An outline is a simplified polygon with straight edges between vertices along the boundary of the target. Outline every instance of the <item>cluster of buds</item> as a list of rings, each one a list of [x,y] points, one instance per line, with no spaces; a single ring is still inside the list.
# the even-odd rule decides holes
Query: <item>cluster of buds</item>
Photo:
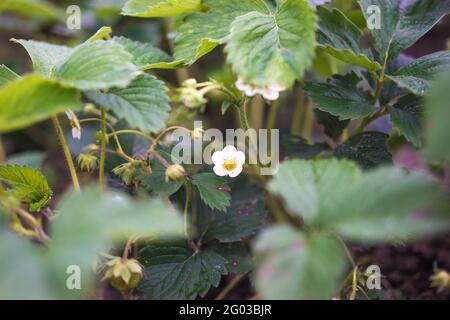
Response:
[[[443,270],[436,270],[434,274],[430,277],[431,283],[431,287],[435,287],[436,288],[438,293],[439,293],[447,289],[450,289],[450,275],[447,271]]]
[[[220,85],[213,81],[199,83],[194,79],[188,79],[182,83],[182,87],[177,90],[177,100],[189,109],[193,109],[202,108],[208,101],[205,97],[206,94],[211,91],[220,88]]]
[[[165,174],[165,181],[168,182],[180,182],[184,180],[186,175],[186,172],[182,165],[176,164],[175,164],[167,167]]]
[[[91,154],[87,154],[81,153],[77,158],[77,162],[80,169],[81,170],[87,172],[91,172],[97,169],[98,160],[97,157]]]
[[[120,257],[112,257],[109,261],[104,264],[107,266],[103,280],[108,279],[111,285],[117,290],[122,293],[126,293],[134,289],[138,284],[142,277],[143,273],[142,267],[137,260],[133,259],[129,259]]]
[[[135,164],[130,162],[119,165],[118,167],[117,167],[113,169],[113,173],[119,177],[126,186],[130,186],[133,182],[136,174],[135,169]]]

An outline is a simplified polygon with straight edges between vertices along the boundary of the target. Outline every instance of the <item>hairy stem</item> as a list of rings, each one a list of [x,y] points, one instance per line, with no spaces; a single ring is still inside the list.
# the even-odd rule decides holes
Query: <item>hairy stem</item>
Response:
[[[241,280],[245,278],[246,274],[238,274],[233,278],[223,290],[219,293],[215,299],[216,300],[222,300],[239,284]]]
[[[77,174],[72,156],[68,145],[64,135],[64,132],[58,119],[57,116],[53,116],[53,122],[58,136],[65,156],[68,166],[72,180],[73,186],[75,191],[77,192],[81,191],[79,181]]]
[[[188,218],[188,214],[189,204],[191,196],[191,186],[189,181],[188,180],[185,184],[185,190],[186,196],[183,214],[184,220],[184,232],[187,238],[189,238],[188,224],[189,224]]]

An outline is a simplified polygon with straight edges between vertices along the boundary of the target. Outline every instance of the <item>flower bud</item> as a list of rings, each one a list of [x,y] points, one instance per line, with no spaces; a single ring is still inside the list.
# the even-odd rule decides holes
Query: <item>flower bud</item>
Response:
[[[80,170],[88,172],[91,172],[97,169],[97,157],[93,155],[89,154],[80,154],[77,159],[78,167],[79,165]]]
[[[143,271],[142,267],[137,260],[133,259],[124,259],[120,257],[114,257],[106,263],[107,268],[104,276],[103,280],[108,279],[110,283],[114,288],[120,292],[125,293],[130,291],[134,289],[138,284],[142,277]]]
[[[103,132],[102,131],[98,131],[95,136],[96,142],[97,144],[101,144],[102,142],[102,138],[104,137],[106,141],[106,144],[110,143],[109,142],[109,138],[107,134],[103,134]]]
[[[192,79],[189,79],[185,80],[182,84],[183,87],[188,88],[193,88],[193,89],[197,88],[197,83],[196,79],[190,78]]]
[[[431,283],[431,287],[435,287],[436,288],[438,293],[443,291],[446,289],[450,289],[450,275],[447,271],[443,270],[437,270],[434,274],[434,275],[430,277]]]
[[[113,173],[119,177],[125,185],[129,186],[133,183],[135,176],[135,168],[134,164],[130,163],[125,163],[113,169]]]
[[[207,103],[207,100],[202,92],[194,88],[184,88],[180,89],[180,100],[183,104],[185,107],[193,109],[202,107],[203,105]]]
[[[169,166],[166,170],[165,177],[165,181],[168,182],[177,182],[181,181],[185,178],[185,174],[186,174],[185,170],[182,166],[178,164],[176,164]]]

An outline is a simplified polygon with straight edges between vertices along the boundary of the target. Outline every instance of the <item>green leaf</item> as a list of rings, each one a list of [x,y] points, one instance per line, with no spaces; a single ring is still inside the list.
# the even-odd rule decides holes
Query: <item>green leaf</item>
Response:
[[[23,152],[14,154],[8,157],[8,164],[15,164],[30,167],[36,169],[41,169],[44,161],[45,155],[45,153],[41,151],[25,151]]]
[[[15,13],[32,18],[36,18],[36,17],[51,21],[56,20],[61,16],[61,11],[51,3],[46,1],[38,0],[2,0],[0,4],[0,13],[6,12],[11,13]]]
[[[71,56],[62,64],[55,69],[54,75],[56,79],[63,83],[77,88],[81,90],[86,90],[105,89],[113,87],[125,87],[135,78],[138,73],[136,68],[132,63],[132,57],[130,53],[126,52],[122,46],[110,41],[97,41],[92,43],[79,46],[75,48]]]
[[[371,16],[375,16],[374,12],[368,11],[368,7],[375,5],[380,11],[380,28],[373,28],[371,31],[375,42],[375,46],[380,56],[380,60],[383,61],[390,48],[391,44],[395,36],[400,18],[400,8],[401,0],[359,0],[364,15],[367,21],[371,21]]]
[[[428,92],[431,84],[431,80],[435,78],[441,73],[450,70],[450,51],[440,51],[422,57],[403,67],[392,76],[387,75],[387,77],[396,82],[400,87],[405,88],[417,95],[422,95]]]
[[[167,94],[167,90],[163,83],[153,76],[147,75],[140,75],[130,83],[129,87],[123,88],[112,89],[104,93],[93,91],[89,91],[85,93],[86,97],[90,100],[104,108],[112,111],[120,118],[125,119],[133,128],[137,128],[145,132],[157,132],[164,128],[166,120],[168,119],[171,108]]]
[[[339,243],[330,236],[320,234],[309,236],[298,230],[286,225],[279,225],[265,230],[252,245],[260,263],[255,274],[255,283],[257,291],[265,299],[273,300],[284,299],[294,300],[303,299],[330,299],[337,291],[347,266],[345,254]]]
[[[450,162],[450,145],[448,142],[448,138],[450,135],[450,127],[448,124],[448,119],[450,119],[450,107],[449,109],[450,94],[449,90],[450,86],[450,72],[438,78],[434,83],[430,92],[426,100],[426,140],[427,144],[426,148],[429,155],[435,159],[440,160],[444,159],[448,162]]]
[[[37,41],[31,40],[22,40],[12,39],[10,40],[23,46],[28,53],[32,61],[34,71],[41,74],[45,76],[51,76],[53,73],[56,66],[60,65],[66,61],[73,53],[75,49],[60,45],[56,45],[44,42]]]
[[[26,239],[22,238],[15,234],[11,234],[2,228],[0,231],[0,254],[3,258],[0,267],[0,272],[2,275],[2,280],[0,283],[0,298],[3,300],[9,299],[13,300],[36,299],[51,299],[52,295],[46,282],[46,274],[39,260],[38,249]]]
[[[125,15],[139,17],[167,17],[183,15],[191,13],[202,10],[202,0],[129,0],[125,5],[122,10],[122,14]]]
[[[336,230],[347,239],[374,243],[398,240],[406,240],[423,236],[436,234],[450,229],[449,209],[447,200],[441,191],[439,185],[422,174],[418,173],[407,174],[401,168],[382,168],[364,175],[343,194],[341,199],[335,203],[335,210],[331,211],[326,224]]]
[[[239,274],[250,272],[253,268],[253,264],[252,257],[245,246],[243,242],[236,242],[232,243],[221,243],[213,245],[213,250],[223,257],[228,261],[225,266],[229,274],[230,273],[241,273]]]
[[[225,211],[230,205],[231,197],[229,193],[229,188],[227,184],[225,179],[216,175],[212,173],[197,173],[192,178],[192,183],[198,190],[201,198],[207,206],[208,205],[211,209],[216,209],[220,211]]]
[[[369,51],[365,51],[360,48],[359,44],[364,33],[340,11],[334,8],[331,11],[320,5],[317,9],[317,13],[320,20],[317,36],[317,40],[320,47],[322,47],[325,52],[342,61],[373,71],[379,70],[382,66],[377,62],[372,60]]]
[[[232,242],[239,241],[243,238],[251,235],[263,226],[265,221],[266,213],[264,209],[264,200],[261,192],[258,188],[249,186],[246,182],[239,179],[232,188],[233,192],[231,205],[226,212],[220,212],[216,210],[212,210],[203,204],[199,206],[197,221],[194,222],[198,236],[202,239],[203,242],[215,239],[224,242]]]
[[[313,101],[316,107],[321,110],[336,116],[341,120],[357,119],[368,116],[374,113],[376,110],[372,103],[372,99],[370,94],[356,87],[361,80],[362,79],[354,73],[350,73],[344,76],[337,75],[330,79],[325,83],[310,81],[305,83],[304,88],[308,95]]]
[[[228,274],[227,266],[229,262],[225,257],[211,249],[200,250],[195,252],[187,245],[185,240],[177,242],[169,243],[157,243],[151,244],[141,250],[139,260],[144,267],[144,276],[137,290],[139,294],[145,294],[147,299],[175,300],[186,299],[194,299],[198,296],[203,297],[209,290],[211,286],[216,287],[219,285],[222,275]]]
[[[29,206],[29,210],[33,212],[38,211],[47,206],[48,203],[52,196],[53,192],[49,187],[45,176],[37,170],[33,168],[19,165],[0,165],[0,181],[4,182],[11,188],[10,190],[15,197],[21,202]]]
[[[123,194],[105,193],[95,189],[85,189],[80,193],[72,193],[59,204],[57,210],[57,215],[54,219],[52,229],[52,241],[45,259],[49,266],[47,271],[51,276],[51,283],[56,295],[60,298],[64,297],[77,298],[85,297],[92,287],[95,276],[92,270],[92,261],[99,252],[108,252],[112,245],[114,240],[122,240],[132,235],[144,238],[149,237],[153,239],[169,239],[173,237],[179,237],[182,233],[182,219],[175,211],[173,207],[168,205],[163,200],[155,199],[143,201],[137,201]],[[81,268],[82,280],[82,290],[66,290],[67,274],[64,272],[69,265],[76,265]]]
[[[174,42],[175,47],[174,60],[182,60],[186,64],[190,65],[219,45],[224,43],[229,39],[230,31],[230,26],[234,19],[249,12],[256,11],[269,14],[269,10],[264,0],[203,0],[204,5],[211,9],[206,13],[195,13],[184,18],[183,23],[177,30],[177,36]]]
[[[371,5],[377,5],[381,10],[381,28],[372,30],[372,33],[375,39],[375,44],[377,49],[380,54],[380,58],[382,61],[388,52],[388,58],[394,58],[402,51],[410,47],[436,25],[450,10],[450,0],[415,1],[404,13],[400,12],[400,0],[360,0],[359,2],[367,20],[369,17],[366,9]]]
[[[318,123],[323,126],[326,134],[330,137],[334,139],[338,139],[342,134],[345,129],[349,125],[350,120],[341,121],[339,118],[327,112],[322,111],[318,109],[314,109],[314,110]]]
[[[280,166],[278,173],[275,177],[269,184],[269,189],[272,193],[277,194],[283,198],[288,210],[292,213],[301,216],[310,224],[319,224],[321,219],[321,215],[334,210],[335,206],[335,202],[338,196],[342,192],[357,179],[359,172],[358,167],[351,161],[333,159],[331,160],[305,161],[301,160],[291,160],[283,162]],[[339,186],[339,192],[335,189]]]
[[[422,128],[423,98],[411,94],[401,97],[393,106],[389,106],[390,119],[395,129],[416,147],[422,147]]]
[[[315,230],[328,231],[334,230],[350,240],[376,243],[413,238],[450,230],[449,206],[438,183],[419,173],[406,174],[402,169],[391,167],[376,169],[363,174],[354,164],[345,160],[329,159],[331,160],[306,161],[296,160],[286,161],[281,164],[278,175],[269,184],[269,191],[279,195],[284,200],[286,207],[291,213],[302,216],[309,227]]]
[[[20,78],[21,77],[14,72],[15,71],[10,70],[7,66],[3,65],[0,65],[0,88],[4,86],[6,84],[12,81],[16,80]]]
[[[221,111],[222,115],[226,115],[225,114],[228,110],[230,107],[234,105],[231,101],[228,100],[224,100],[221,106]]]
[[[46,119],[53,115],[68,109],[78,110],[81,106],[80,101],[80,94],[75,89],[65,88],[54,81],[43,78],[37,75],[30,75],[23,78],[11,82],[0,89],[0,132],[10,131],[20,129]]]
[[[291,135],[283,136],[281,142],[285,150],[285,156],[290,159],[313,159],[323,151],[327,150],[330,147],[325,143],[318,143],[312,144],[308,143],[308,141],[303,138],[299,136]]]
[[[364,169],[370,169],[382,165],[392,163],[392,156],[387,148],[387,143],[388,135],[380,132],[363,132],[351,138],[347,141],[336,148],[333,155],[338,158],[344,158],[355,161],[357,163]]]
[[[176,68],[182,64],[182,61],[174,61],[173,58],[163,51],[157,48],[152,46],[151,44],[134,41],[124,37],[114,37],[112,41],[121,45],[133,56],[133,62],[140,70],[159,69],[172,69]]]
[[[243,78],[244,82],[253,84],[260,88],[274,84],[278,84],[286,88],[290,88],[295,80],[301,80],[306,69],[311,65],[315,50],[315,39],[316,17],[313,10],[305,0],[285,0],[278,7],[275,13],[252,12],[236,18],[231,25],[231,35],[226,47],[228,58],[234,72]]]

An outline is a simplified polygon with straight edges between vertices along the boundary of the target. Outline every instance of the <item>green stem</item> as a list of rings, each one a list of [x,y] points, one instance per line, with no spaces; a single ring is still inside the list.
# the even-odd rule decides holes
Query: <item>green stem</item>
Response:
[[[106,188],[105,187],[105,170],[106,148],[106,114],[104,108],[102,108],[101,111],[101,145],[100,154],[99,175],[99,184],[102,189]]]
[[[0,139],[0,162],[4,162],[7,158],[6,153],[2,140],[1,136]]]
[[[191,188],[190,183],[188,180],[185,185],[185,190],[186,196],[184,210],[183,214],[184,220],[184,232],[187,238],[189,238],[188,227],[189,222],[188,221],[188,215],[189,203],[191,196]]]
[[[290,131],[291,135],[295,135],[299,136],[301,133],[302,121],[304,112],[305,104],[305,99],[304,92],[301,87],[299,90],[299,94],[293,115],[291,123],[291,127]]]
[[[65,138],[64,132],[58,119],[57,116],[53,116],[53,122],[58,136],[65,156],[68,166],[72,180],[73,186],[75,191],[78,192],[81,190],[77,174],[75,167],[69,147]]]
[[[216,300],[223,300],[236,286],[241,280],[245,278],[246,274],[239,274],[235,276],[229,283],[218,295],[215,299]]]

